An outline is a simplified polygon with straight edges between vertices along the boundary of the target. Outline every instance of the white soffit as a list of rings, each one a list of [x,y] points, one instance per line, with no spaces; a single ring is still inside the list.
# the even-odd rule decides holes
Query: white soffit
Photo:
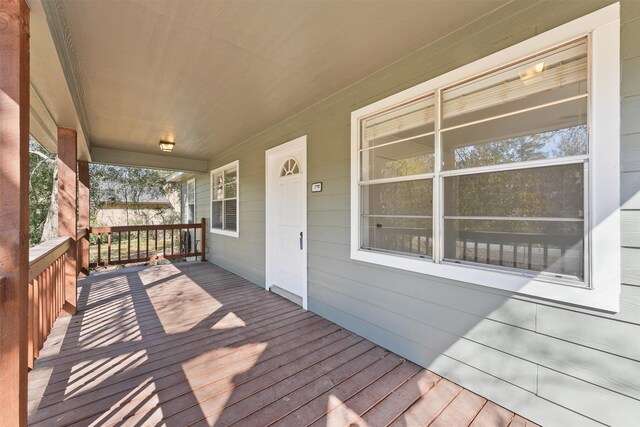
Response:
[[[30,132],[49,152],[57,153],[57,127],[64,127],[74,129],[78,132],[78,158],[82,160],[90,160],[90,148],[85,137],[83,128],[77,114],[49,28],[41,0],[31,0],[29,4],[30,8],[30,91]]]
[[[341,1],[280,1],[250,0],[234,2],[175,0],[111,1],[58,0],[45,5],[58,48],[69,63],[64,67],[78,86],[76,103],[84,106],[88,136],[93,147],[159,154],[158,141],[163,138],[177,141],[172,156],[203,160],[248,138],[504,4],[505,0]]]

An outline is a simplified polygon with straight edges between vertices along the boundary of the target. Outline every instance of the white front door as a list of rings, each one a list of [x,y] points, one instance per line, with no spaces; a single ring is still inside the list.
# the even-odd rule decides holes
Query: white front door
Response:
[[[266,224],[267,228],[266,243],[266,288],[282,295],[307,308],[307,262],[306,221],[307,217],[306,170],[306,136],[305,136],[266,151]]]

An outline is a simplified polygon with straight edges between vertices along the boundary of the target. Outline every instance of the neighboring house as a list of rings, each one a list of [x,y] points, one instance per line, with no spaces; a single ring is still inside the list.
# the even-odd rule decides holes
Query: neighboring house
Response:
[[[633,224],[638,221],[640,185],[638,174],[640,70],[640,3],[628,0],[599,11],[611,1],[593,2],[513,2],[429,45],[265,131],[210,158],[209,171],[183,180],[183,206],[209,221],[208,259],[291,300],[541,424],[583,426],[597,422],[628,427],[640,421],[640,271],[637,262],[639,242]]]
[[[97,200],[97,207],[95,210],[95,225],[100,226],[115,226],[149,224],[159,224],[175,222],[175,218],[180,218],[181,210],[180,194],[176,193],[168,193],[164,195],[158,196],[147,194],[141,194],[137,201],[125,201],[123,197],[116,192],[114,197],[105,197],[104,200]],[[108,187],[107,183],[102,185]]]

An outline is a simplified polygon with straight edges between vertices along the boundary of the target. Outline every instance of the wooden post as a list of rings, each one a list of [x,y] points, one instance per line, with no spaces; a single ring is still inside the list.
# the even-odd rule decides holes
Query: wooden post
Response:
[[[78,161],[79,184],[78,195],[78,226],[88,228],[90,225],[89,209],[90,197],[89,165],[87,161]],[[89,261],[89,233],[87,233],[83,239],[79,242],[82,262],[78,267],[79,273],[85,276],[88,275]]]
[[[202,217],[201,222],[202,226],[201,245],[201,262],[205,262],[206,260],[205,252],[206,250],[206,236],[207,232],[206,227],[206,219]],[[194,238],[195,240],[195,235]]]
[[[76,279],[77,275],[76,261],[77,255],[76,243],[77,225],[77,217],[76,213],[77,199],[77,132],[71,129],[63,128],[58,128],[58,232],[59,236],[71,236],[71,245],[66,255],[64,282],[65,301],[63,309],[63,315],[72,315],[76,313],[77,301]]]
[[[3,0],[1,8],[0,45],[0,148],[0,275],[5,277],[0,280],[0,362],[0,424],[8,426],[27,426],[27,407],[28,305],[28,262],[29,232],[28,191],[29,157],[28,153],[29,133],[29,8],[24,0]]]

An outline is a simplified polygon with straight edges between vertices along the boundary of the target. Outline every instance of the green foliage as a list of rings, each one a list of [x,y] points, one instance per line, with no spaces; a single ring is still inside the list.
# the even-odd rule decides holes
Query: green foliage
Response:
[[[31,138],[29,142],[29,213],[29,240],[30,246],[36,245],[40,242],[43,228],[51,202],[51,194],[53,189],[56,157],[48,152],[37,142]]]

